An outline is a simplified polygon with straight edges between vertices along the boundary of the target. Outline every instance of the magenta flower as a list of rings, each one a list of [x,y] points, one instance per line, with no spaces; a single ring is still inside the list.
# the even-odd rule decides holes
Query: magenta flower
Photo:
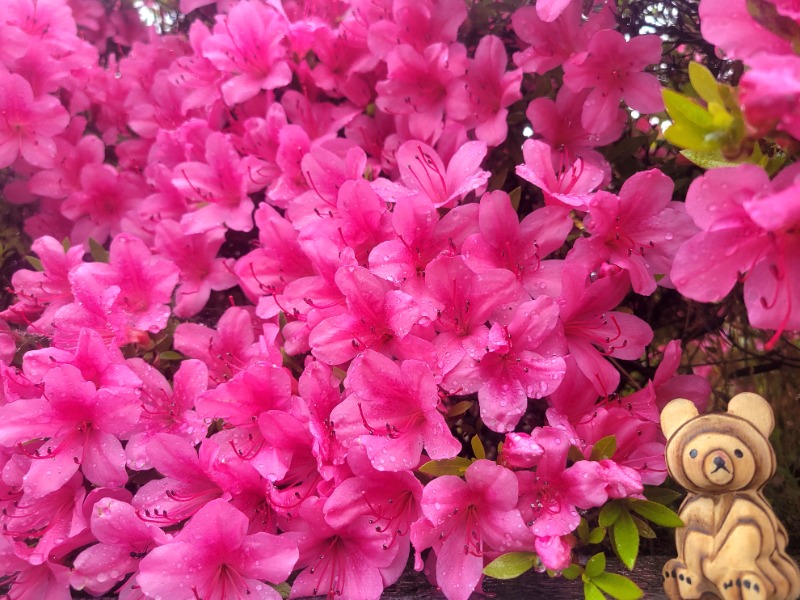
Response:
[[[251,98],[264,89],[269,90],[284,86],[291,81],[291,70],[285,59],[286,51],[283,42],[287,32],[286,23],[277,11],[259,2],[247,1],[235,4],[227,16],[218,16],[212,34],[202,42],[203,56],[222,72],[230,74],[231,78],[222,85],[222,93],[226,103],[230,105],[241,103]]]
[[[497,322],[492,324],[483,353],[472,356],[479,359],[477,364],[462,363],[448,374],[445,383],[448,389],[471,393],[477,391],[482,419],[486,426],[497,432],[512,431],[527,408],[528,398],[541,398],[553,392],[562,381],[565,371],[564,357],[554,352],[551,342],[559,322],[559,310],[554,300],[548,296],[541,296],[535,300],[526,302],[517,307],[508,326]]]
[[[376,103],[381,110],[394,115],[408,115],[408,123],[411,136],[416,139],[428,139],[431,132],[440,129],[448,96],[448,86],[463,74],[467,66],[466,49],[461,43],[446,44],[436,43],[426,47],[422,52],[409,45],[400,45],[393,48],[387,57],[388,74],[386,80],[379,82],[376,86],[377,96]]]
[[[496,36],[489,35],[481,39],[475,52],[474,58],[470,60],[462,87],[457,85],[448,99],[447,110],[448,116],[463,123],[469,128],[475,127],[475,136],[489,146],[497,146],[505,140],[507,135],[507,107],[521,98],[520,86],[522,79],[522,70],[505,71],[508,60],[502,40]]]
[[[371,274],[368,270],[361,267],[346,266],[339,269],[336,274],[336,283],[347,299],[347,311],[335,316],[329,317],[317,324],[311,332],[309,339],[313,355],[323,362],[333,365],[345,363],[366,349],[372,349],[403,358],[425,358],[433,356],[433,348],[430,343],[412,332],[419,319],[420,313],[416,302],[411,296],[393,288],[389,283]]]
[[[181,221],[181,225],[186,233],[197,233],[209,231],[223,224],[236,231],[250,231],[253,226],[252,214],[254,205],[248,194],[248,177],[246,167],[227,136],[215,131],[206,138],[205,162],[192,161],[179,164],[174,168],[172,183],[191,201],[197,204],[196,210],[185,215]]]
[[[755,20],[749,10],[747,0],[702,0],[698,8],[703,38],[721,49],[730,59],[747,60],[759,54],[771,54],[790,55],[794,54],[791,42],[766,28]]]
[[[605,260],[628,271],[634,292],[647,296],[656,290],[656,276],[669,274],[675,254],[681,244],[694,233],[691,222],[681,203],[671,201],[673,186],[672,180],[658,170],[652,169],[635,174],[625,181],[618,196],[603,191],[597,192],[589,203],[588,217],[585,221],[586,228],[593,235],[588,241],[590,249],[585,251],[600,260]]]
[[[374,351],[367,350],[349,367],[347,381],[352,393],[331,412],[331,420],[337,436],[346,444],[357,438],[365,446],[370,460],[376,469],[394,471],[412,469],[419,464],[423,447],[432,459],[442,459],[456,456],[461,446],[449,431],[443,416],[438,409],[439,399],[433,375],[428,365],[417,360],[406,360],[399,364]]]
[[[515,33],[528,47],[513,56],[514,63],[526,73],[531,72],[543,74],[552,69],[560,66],[573,55],[584,51],[594,33],[602,29],[613,28],[615,23],[613,11],[605,9],[595,13],[585,22],[582,17],[582,6],[579,1],[573,0],[567,4],[562,12],[554,18],[549,18],[553,13],[543,15],[538,3],[534,6],[523,6],[512,14],[512,26]],[[543,2],[543,7],[549,3]]]
[[[31,165],[47,168],[54,166],[57,150],[56,145],[52,138],[64,131],[69,121],[69,114],[54,96],[44,95],[34,98],[33,90],[27,80],[19,75],[0,72],[0,88],[4,89],[0,102],[0,168],[9,167],[20,155]]]
[[[140,407],[133,397],[117,395],[109,388],[97,388],[93,382],[85,380],[79,369],[69,364],[51,367],[43,379],[44,395],[41,399],[20,400],[0,407],[0,418],[4,423],[0,438],[0,444],[10,447],[18,445],[21,451],[32,459],[23,484],[25,493],[36,499],[58,489],[69,481],[79,468],[92,483],[99,486],[123,486],[127,481],[125,466],[125,453],[118,438],[130,432],[138,418]]]
[[[91,531],[99,542],[82,551],[75,559],[70,579],[71,586],[78,590],[85,589],[94,594],[105,594],[127,575],[136,572],[141,559],[151,550],[167,541],[167,537],[158,527],[144,522],[137,515],[134,508],[127,502],[112,498],[103,498],[93,505],[91,515]]]
[[[800,138],[800,113],[794,99],[800,91],[800,59],[794,55],[760,55],[748,59],[748,70],[741,78],[739,99],[748,125],[754,128],[758,135],[767,135],[774,130],[785,132],[797,139]]]
[[[137,582],[148,596],[184,598],[189,592],[204,600],[223,600],[247,597],[262,600],[279,600],[281,595],[265,582],[276,584],[285,580],[291,572],[298,557],[297,544],[286,536],[278,536],[263,532],[247,536],[248,522],[246,516],[223,500],[219,499],[208,503],[187,523],[173,541],[153,549],[141,562]]]
[[[577,55],[564,64],[564,84],[576,93],[588,88],[593,88],[584,104],[581,122],[584,128],[591,131],[605,131],[614,120],[622,97],[631,109],[648,114],[663,110],[660,84],[654,74],[642,72],[646,66],[661,61],[661,39],[654,35],[635,36],[626,42],[621,33],[609,29],[596,32],[588,45],[587,52]]]
[[[481,187],[489,180],[489,172],[481,169],[480,165],[487,153],[487,145],[483,142],[468,142],[462,145],[452,157],[446,169],[438,153],[429,146],[421,142],[409,141],[398,147],[396,158],[403,185],[394,184],[384,179],[378,179],[375,183],[378,193],[388,201],[401,201],[403,197],[414,194],[419,194],[428,199],[434,207],[452,207],[468,193]]]
[[[481,197],[478,217],[479,233],[473,234],[464,241],[462,252],[466,263],[473,270],[481,274],[496,268],[504,268],[513,273],[532,297],[547,294],[556,296],[560,288],[561,261],[544,259],[562,245],[573,226],[567,209],[560,207],[547,207],[536,210],[527,216],[520,223],[508,195],[502,190],[485,194]]]
[[[555,153],[549,144],[539,140],[526,140],[523,145],[523,154],[525,162],[516,166],[516,174],[542,190],[546,204],[571,207],[585,211],[592,197],[592,192],[604,181],[603,163],[599,165],[589,162],[579,155],[573,161],[566,149]]]
[[[202,310],[208,300],[212,290],[218,291],[233,287],[237,282],[237,278],[233,271],[233,259],[216,258],[224,239],[225,230],[220,227],[202,233],[186,234],[177,222],[165,219],[157,226],[154,247],[157,253],[171,260],[180,270],[180,279],[175,291],[176,305],[172,312],[177,316],[184,318],[193,316]]]
[[[562,431],[548,426],[535,430],[531,437],[544,451],[537,463],[535,471],[516,472],[520,488],[519,506],[523,516],[534,535],[540,538],[565,535],[573,531],[581,521],[577,508],[584,509],[603,505],[608,498],[601,466],[597,462],[579,461],[567,468],[567,456],[570,445],[568,436]]]
[[[485,555],[492,552],[504,552],[531,548],[534,541],[517,508],[519,489],[516,477],[511,471],[488,460],[477,460],[465,471],[465,479],[453,476],[438,477],[424,487],[421,506],[424,517],[412,526],[412,540],[418,553],[430,545],[436,553],[436,581],[449,600],[467,600],[482,577]]]

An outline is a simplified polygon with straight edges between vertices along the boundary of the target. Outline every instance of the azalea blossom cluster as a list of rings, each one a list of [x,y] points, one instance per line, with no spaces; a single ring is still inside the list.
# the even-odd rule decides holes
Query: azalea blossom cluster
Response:
[[[800,330],[800,247],[798,201],[800,174],[796,163],[790,163],[771,179],[763,165],[746,164],[712,169],[692,183],[686,199],[686,210],[700,231],[683,246],[676,257],[673,280],[679,291],[689,298],[706,302],[721,300],[730,292],[739,279],[744,281],[744,298],[750,323],[755,327],[776,331],[765,347],[774,347],[783,332]],[[784,0],[763,0],[751,3],[702,0],[700,11],[704,37],[716,45],[730,58],[743,61],[748,69],[742,76],[739,87],[739,100],[750,135],[755,138],[769,137],[792,153],[800,140],[800,123],[796,96],[800,83],[800,59],[792,42],[797,39],[800,16],[796,6]]]
[[[623,305],[628,295],[650,296],[660,286],[711,301],[746,270],[765,328],[798,329],[789,277],[795,240],[777,203],[791,195],[790,172],[772,181],[756,167],[709,173],[693,185],[686,203],[673,201],[673,181],[656,169],[639,171],[614,187],[612,166],[598,149],[620,139],[631,109],[646,114],[663,110],[659,81],[647,68],[661,60],[661,38],[618,33],[612,3],[542,0],[489,23],[474,45],[464,42],[470,7],[461,0],[358,0],[317,3],[181,0],[182,12],[197,15],[185,35],[160,35],[142,25],[131,8],[107,10],[99,0],[5,0],[0,15],[0,157],[6,201],[21,208],[34,257],[12,279],[14,302],[0,313],[0,574],[12,597],[70,598],[70,588],[125,598],[279,598],[278,585],[289,580],[292,597],[323,595],[355,600],[376,598],[403,573],[410,557],[451,600],[464,600],[479,586],[485,564],[507,551],[535,551],[544,569],[569,568],[582,514],[613,499],[634,498],[666,477],[658,410],[677,395],[705,406],[709,384],[695,375],[676,375],[682,350],[676,340],[652,349],[653,329]],[[509,110],[531,95],[523,110],[533,132],[508,180],[537,188],[537,203],[519,220],[519,195],[494,185],[487,163],[509,140]],[[622,364],[649,354],[661,361],[653,377],[633,393],[619,395]],[[502,441],[492,455],[458,425],[469,410],[484,437]],[[701,277],[702,259],[720,261],[708,248],[723,248],[725,268]],[[715,215],[705,190],[716,185],[732,190]],[[746,268],[717,236],[740,240],[735,255],[755,261]],[[615,438],[610,456],[592,455],[597,441]],[[535,83],[558,80],[549,96],[534,95]]]

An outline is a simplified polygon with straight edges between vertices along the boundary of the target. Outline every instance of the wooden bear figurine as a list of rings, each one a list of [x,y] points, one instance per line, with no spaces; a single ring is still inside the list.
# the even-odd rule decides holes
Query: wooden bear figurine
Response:
[[[727,600],[793,600],[800,596],[800,571],[786,553],[787,534],[760,490],[774,473],[776,465],[775,455],[768,438],[774,427],[774,417],[771,407],[762,397],[752,393],[741,393],[730,400],[727,414],[699,415],[696,406],[686,399],[672,400],[661,413],[661,427],[667,439],[666,460],[670,475],[689,492],[679,512],[685,526],[676,531],[678,557],[667,562],[663,574],[665,590],[670,600],[709,598],[720,598]]]

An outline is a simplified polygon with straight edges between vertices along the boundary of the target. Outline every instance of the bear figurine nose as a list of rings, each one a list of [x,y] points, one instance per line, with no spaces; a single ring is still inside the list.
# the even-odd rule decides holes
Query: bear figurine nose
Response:
[[[725,460],[722,457],[718,456],[713,459],[713,462],[716,468],[715,468],[713,472],[715,472],[719,470],[723,470],[728,471]]]

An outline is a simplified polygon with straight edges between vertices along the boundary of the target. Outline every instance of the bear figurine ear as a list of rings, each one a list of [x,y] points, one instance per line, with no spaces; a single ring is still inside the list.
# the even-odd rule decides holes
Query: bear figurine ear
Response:
[[[762,434],[765,438],[769,437],[775,426],[774,414],[770,405],[764,398],[754,393],[747,392],[738,394],[731,399],[728,404],[728,413],[744,419],[756,427]]]
[[[695,404],[689,400],[683,399],[674,399],[668,403],[662,411],[660,419],[661,423],[661,428],[668,441],[672,436],[682,425],[698,415],[698,410]]]

